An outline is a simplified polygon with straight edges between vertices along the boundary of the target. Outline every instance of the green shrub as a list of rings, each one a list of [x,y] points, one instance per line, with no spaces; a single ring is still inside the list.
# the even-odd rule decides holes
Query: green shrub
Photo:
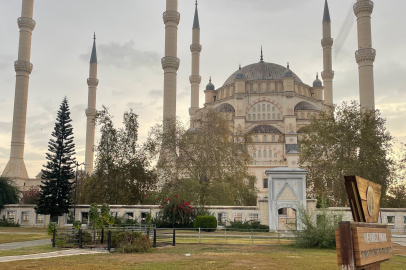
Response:
[[[318,211],[316,219],[314,214],[309,214],[303,207],[298,210],[300,215],[298,220],[303,226],[302,230],[294,231],[295,236],[294,241],[294,246],[301,248],[336,248],[335,231],[338,227],[338,222],[341,220],[339,216],[333,215],[325,208],[321,208],[319,213]]]
[[[119,252],[124,253],[129,253],[148,252],[151,248],[151,244],[148,236],[144,236],[139,232],[131,232],[127,231],[123,232],[113,233],[111,241],[111,246]]]
[[[216,230],[217,226],[217,221],[215,217],[210,215],[206,215],[202,216],[197,216],[194,223],[194,228],[200,228],[205,230],[203,231],[206,231],[211,232]]]
[[[225,228],[234,230],[238,231],[239,230],[265,230],[269,231],[269,226],[265,225],[263,225],[259,222],[247,221],[243,222],[239,221],[230,221],[230,225]]]
[[[82,231],[82,243],[83,245],[87,245],[92,244],[93,240],[91,234],[87,231]]]
[[[69,240],[67,235],[56,235],[55,243],[56,247],[64,247]]]
[[[76,220],[75,222],[74,220],[73,227],[77,230],[79,230],[81,228],[82,224],[82,222],[78,220]]]
[[[0,218],[0,227],[19,227],[21,226],[17,223],[11,222],[6,219],[4,215],[3,216],[1,220]]]
[[[47,228],[47,233],[49,236],[53,236],[53,234],[57,227],[57,224],[53,222],[50,222]]]

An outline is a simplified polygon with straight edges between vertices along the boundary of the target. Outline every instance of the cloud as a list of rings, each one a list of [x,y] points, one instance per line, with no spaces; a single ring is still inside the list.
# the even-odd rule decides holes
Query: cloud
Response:
[[[160,56],[157,52],[137,50],[135,47],[135,43],[132,39],[131,41],[121,44],[114,42],[107,44],[102,44],[97,46],[98,59],[99,63],[103,63],[105,65],[109,65],[118,69],[136,70],[142,68],[160,68]],[[90,53],[79,55],[82,60],[87,62],[90,57]]]
[[[10,133],[11,131],[12,126],[12,122],[0,122],[0,133]]]
[[[9,158],[10,152],[10,150],[2,147],[0,147],[0,158]]]
[[[148,93],[149,96],[156,98],[162,98],[163,96],[163,92],[162,90],[158,90],[154,89],[155,90],[150,90]]]

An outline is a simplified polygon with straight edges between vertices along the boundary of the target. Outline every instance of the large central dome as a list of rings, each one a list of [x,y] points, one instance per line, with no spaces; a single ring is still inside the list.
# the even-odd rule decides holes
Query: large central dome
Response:
[[[264,62],[261,62],[249,65],[244,67],[239,70],[235,71],[226,81],[223,86],[225,86],[233,83],[237,73],[243,73],[248,81],[267,80],[282,80],[284,73],[287,68],[277,64]],[[301,79],[293,72],[293,76],[296,82],[302,83]]]

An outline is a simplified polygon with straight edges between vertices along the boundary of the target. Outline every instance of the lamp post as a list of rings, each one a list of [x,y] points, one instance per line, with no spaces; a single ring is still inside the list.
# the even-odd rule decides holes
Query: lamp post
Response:
[[[77,191],[78,174],[78,167],[83,165],[87,165],[84,163],[79,164],[76,160],[75,164],[76,166],[76,172],[75,189],[74,204],[74,208],[73,215],[74,217],[73,224],[76,220],[76,207]]]

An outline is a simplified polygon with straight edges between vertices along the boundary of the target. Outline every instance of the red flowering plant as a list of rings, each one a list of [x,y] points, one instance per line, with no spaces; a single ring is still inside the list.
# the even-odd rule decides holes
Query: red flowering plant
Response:
[[[193,227],[194,221],[199,211],[199,208],[193,207],[191,202],[180,199],[178,195],[174,195],[173,197],[165,198],[156,198],[159,205],[160,211],[155,222],[158,227],[163,227],[170,228],[174,227],[181,228],[186,228]]]

